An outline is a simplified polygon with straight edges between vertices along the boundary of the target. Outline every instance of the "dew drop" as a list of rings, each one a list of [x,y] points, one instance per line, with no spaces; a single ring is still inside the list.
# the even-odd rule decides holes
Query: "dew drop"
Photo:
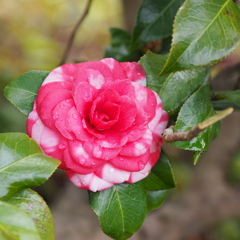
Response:
[[[140,170],[144,169],[145,165],[142,161],[139,161],[138,164],[138,166]]]
[[[72,116],[74,119],[78,119],[76,118],[78,117],[76,113],[73,113]]]
[[[59,118],[59,114],[57,113],[56,112],[53,116],[54,119],[58,119]]]
[[[63,144],[59,144],[58,148],[59,146],[59,150],[60,148],[62,150],[66,148],[67,147]]]
[[[65,108],[65,104],[64,103],[60,103],[60,108],[63,108],[61,109]]]
[[[92,162],[92,166],[95,167],[96,166],[96,162]]]
[[[145,127],[145,125],[143,124],[139,125],[138,128],[139,130],[143,130]]]
[[[111,173],[115,172],[114,171],[114,168],[110,168],[109,171]]]
[[[82,183],[85,187],[87,185],[85,181],[83,180],[82,179]]]
[[[79,158],[79,163],[83,165],[86,164],[86,159],[82,158],[80,160]]]
[[[124,161],[124,158],[120,157],[119,159],[120,161]]]

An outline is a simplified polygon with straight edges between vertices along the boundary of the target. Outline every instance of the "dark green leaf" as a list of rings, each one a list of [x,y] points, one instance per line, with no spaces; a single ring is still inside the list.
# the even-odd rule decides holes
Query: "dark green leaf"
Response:
[[[153,90],[158,93],[166,79],[166,76],[162,76],[160,77],[158,76],[159,72],[159,68],[163,67],[166,61],[166,56],[153,53],[150,51],[149,51],[140,59],[139,63],[144,69],[146,73],[147,87]]]
[[[146,212],[147,211],[146,194],[140,182],[132,184],[127,184],[125,183],[116,185],[106,190],[94,193],[90,191],[90,204],[94,211],[97,215],[101,224],[102,230],[108,235],[113,238],[117,240],[124,240],[128,238],[139,229],[145,218]]]
[[[174,132],[178,132],[181,131],[186,132],[190,130],[191,128],[199,123],[204,121],[215,114],[215,112],[210,101],[210,91],[209,84],[206,84],[193,94],[185,103],[180,110],[175,127],[174,128]],[[202,151],[207,150],[209,144],[217,135],[219,131],[220,125],[219,123],[216,123],[211,126],[203,131],[201,134],[190,141],[179,141],[170,144],[176,147],[187,150]]]
[[[205,79],[205,69],[196,69],[194,70],[190,70],[173,73],[166,75],[166,79],[159,93],[161,99],[163,103],[163,107],[165,111],[166,111],[171,115],[176,114],[185,101],[204,83]]]
[[[41,240],[40,236],[34,222],[28,214],[14,206],[11,205],[11,204],[0,201],[0,239],[3,240]]]
[[[213,101],[212,100],[213,107],[217,110],[221,110],[225,109],[229,107],[232,107],[238,110],[240,110],[240,90],[236,90],[234,91],[221,91],[212,93],[212,97]]]
[[[134,27],[132,39],[131,48],[134,49],[146,43],[154,41],[169,36],[172,32],[172,28],[174,17],[179,7],[180,7],[184,0],[163,0],[159,1],[153,0],[143,0],[143,1],[140,7],[136,18],[136,22]]]
[[[215,63],[231,53],[239,43],[240,39],[240,12],[233,0],[204,0],[200,1],[196,0],[186,0],[183,5],[179,10],[175,18],[171,51],[167,62],[161,74],[163,74],[200,67]]]
[[[4,133],[0,135],[0,183],[1,181],[0,190],[0,199],[6,199],[12,196],[12,195],[25,188],[29,188],[39,186],[49,178],[52,174],[59,164],[59,161],[50,157],[46,156],[41,150],[35,141],[29,138],[26,134],[20,133]]]
[[[153,53],[149,51],[149,52],[142,57],[139,62],[145,70],[146,74],[147,83],[147,87],[153,90],[159,94],[163,103],[163,108],[171,115],[175,114],[186,100],[190,96],[204,83],[206,73],[205,69],[200,69],[190,70],[168,74],[163,76],[157,76],[159,72],[159,68],[163,67],[166,60],[165,56]]]
[[[111,38],[111,52],[109,52],[109,49],[106,50],[108,50],[105,54],[105,57],[110,55],[112,57],[121,62],[129,60],[130,57],[132,56],[133,52],[129,51],[129,47],[131,39],[130,34],[127,32],[121,29],[115,28],[110,28]]]
[[[43,199],[37,193],[30,189],[25,189],[21,191],[20,191],[12,196],[7,202],[11,204],[28,213],[28,214],[33,220],[34,221],[40,235],[42,240],[43,239],[54,240],[54,228],[52,216],[50,211],[47,205]]]
[[[171,165],[169,159],[167,155],[164,151],[162,151],[160,157],[160,158],[156,164],[152,169],[150,173],[146,178],[141,181],[145,190],[148,191],[155,191],[168,189],[176,187],[175,186],[175,181]]]
[[[22,75],[5,87],[4,92],[5,97],[21,112],[26,116],[30,113],[33,107],[33,103],[37,95],[38,90],[40,87],[44,79],[48,76],[49,72],[45,71],[38,71],[34,70],[26,73]]]
[[[158,191],[148,191],[147,194],[147,211],[149,212],[160,207],[167,197],[169,193],[169,190],[160,190]]]

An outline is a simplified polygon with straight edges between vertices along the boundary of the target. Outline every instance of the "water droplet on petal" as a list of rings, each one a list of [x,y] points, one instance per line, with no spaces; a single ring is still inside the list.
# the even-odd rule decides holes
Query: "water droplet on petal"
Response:
[[[85,187],[87,185],[85,181],[83,180],[82,179],[82,183]]]
[[[76,113],[73,113],[72,116],[74,119],[77,119],[78,117]]]
[[[62,150],[66,148],[67,147],[63,144],[59,144],[58,148],[59,146],[59,150],[60,148]]]
[[[82,165],[86,164],[86,159],[82,158],[80,158],[79,161],[80,164]]]
[[[58,113],[55,113],[53,116],[54,119],[58,119],[59,115]]]
[[[120,161],[124,161],[124,158],[120,157],[119,159]]]
[[[65,106],[66,105],[62,102],[61,104],[60,102],[60,108],[62,108],[62,110]]]
[[[110,168],[109,171],[111,173],[115,172],[114,171],[114,168]]]
[[[92,167],[95,167],[96,166],[96,162],[92,162]]]
[[[146,125],[142,124],[138,126],[139,130],[142,130],[146,127],[144,126]]]
[[[139,169],[142,170],[144,169],[145,165],[142,161],[139,161],[138,164]]]

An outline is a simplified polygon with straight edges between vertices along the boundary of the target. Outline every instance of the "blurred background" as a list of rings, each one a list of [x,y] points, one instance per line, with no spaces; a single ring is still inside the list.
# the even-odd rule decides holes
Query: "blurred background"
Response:
[[[222,122],[222,130],[219,136],[211,145],[209,151],[203,154],[202,158],[197,166],[192,165],[192,153],[182,151],[166,146],[164,147],[171,157],[178,188],[172,190],[168,199],[161,208],[150,213],[140,230],[130,239],[137,240],[240,240],[240,113],[237,111]],[[10,0],[2,1],[0,11],[0,128],[0,132],[25,132],[25,118],[3,96],[2,91],[7,84],[26,71],[35,70],[45,70],[50,71],[59,65],[70,34],[81,15],[87,2],[86,0]],[[63,172],[59,169],[50,180],[36,190],[41,194],[48,203],[52,211],[54,219],[56,232],[56,240],[106,240],[111,239],[102,233],[97,218],[88,205],[88,199],[87,192],[78,189],[69,182]],[[116,27],[131,31],[140,0],[93,0],[88,16],[78,30],[66,62],[101,60],[104,50],[110,42],[109,27]],[[211,75],[212,85],[215,90],[239,89],[240,69],[240,49],[238,48],[233,54],[213,68]]]

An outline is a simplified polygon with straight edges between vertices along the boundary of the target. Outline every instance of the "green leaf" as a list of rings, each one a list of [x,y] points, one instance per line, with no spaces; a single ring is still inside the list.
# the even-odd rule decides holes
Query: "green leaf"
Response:
[[[91,207],[97,215],[101,224],[102,229],[104,233],[117,240],[124,240],[128,238],[139,229],[145,218],[146,212],[147,211],[146,194],[140,182],[132,184],[127,184],[125,183],[116,185],[106,190],[94,193],[89,191],[90,203]]]
[[[149,175],[141,181],[145,190],[148,191],[156,191],[161,190],[170,189],[175,187],[175,181],[171,165],[168,157],[166,153],[162,150],[160,157],[160,158],[156,164],[152,169]]]
[[[129,33],[121,29],[117,28],[110,28],[111,40],[111,49],[110,56],[121,62],[129,60],[129,58],[133,55],[133,51],[129,51],[129,47],[131,39],[131,37]],[[108,50],[105,54],[105,56],[109,57],[109,48]]]
[[[174,24],[173,36],[171,52],[164,68],[161,72],[162,75],[173,72],[201,67],[215,63],[225,57],[233,51],[239,43],[240,39],[240,12],[233,0],[186,0],[183,5],[179,10],[176,16]]]
[[[54,228],[53,219],[50,211],[47,205],[41,196],[40,196],[34,191],[30,189],[25,189],[21,191],[20,191],[12,196],[7,202],[11,204],[28,213],[28,214],[33,220],[34,221],[40,235],[42,240],[43,239],[54,240]]]
[[[205,69],[200,69],[190,70],[168,74],[163,76],[158,76],[160,66],[164,67],[163,66],[166,60],[165,56],[153,53],[149,51],[149,52],[142,57],[139,62],[145,70],[146,74],[147,83],[147,87],[153,90],[159,94],[162,101],[164,110],[168,112],[171,115],[176,114],[182,105],[187,99],[189,97],[205,82],[205,77],[206,73]]]
[[[20,133],[4,133],[0,135],[0,183],[1,181],[0,190],[0,199],[7,199],[19,191],[25,188],[29,188],[38,186],[45,182],[52,174],[60,163],[58,160],[52,158],[45,155],[35,141],[29,138],[26,134]]]
[[[149,212],[160,207],[166,199],[169,193],[169,190],[160,190],[158,191],[148,191],[147,194],[147,212]]]
[[[195,151],[193,157],[194,162],[193,160],[193,162],[195,166],[198,162],[202,154],[202,151]]]
[[[213,102],[212,100],[213,107],[217,110],[221,110],[225,109],[229,107],[232,107],[238,110],[240,110],[240,90],[237,90],[233,91],[225,91],[213,92],[212,95]]]
[[[193,94],[185,103],[180,110],[179,114],[177,118],[176,124],[174,128],[174,132],[180,132],[178,131],[186,132],[190,130],[191,128],[199,123],[204,121],[215,114],[215,112],[210,101],[210,91],[209,84],[206,84]],[[219,122],[218,122],[204,130],[201,134],[190,141],[178,141],[170,144],[181,149],[197,151],[203,151],[208,149],[209,144],[217,135],[219,131],[220,126]]]
[[[206,75],[205,69],[196,69],[194,70],[190,70],[173,73],[166,75],[166,79],[159,93],[160,97],[162,101],[164,110],[168,112],[170,116],[171,115],[176,114],[185,101],[204,83],[205,79],[205,73]]]
[[[158,93],[166,79],[166,76],[158,76],[159,72],[159,68],[163,67],[166,61],[166,56],[153,53],[150,51],[148,51],[140,60],[138,63],[143,67],[146,73],[146,75],[147,87],[153,90]]]
[[[11,204],[0,201],[0,239],[5,240],[41,240],[40,236],[34,222],[28,214],[14,206],[11,205]]]
[[[171,35],[172,31],[172,28],[174,17],[179,7],[180,7],[184,0],[163,0],[159,1],[153,0],[143,0],[143,1],[140,7],[136,18],[136,22],[134,27],[132,39],[131,48],[134,49],[149,42],[151,42]]]
[[[32,111],[33,107],[33,103],[37,95],[38,90],[40,87],[45,78],[48,76],[49,72],[45,71],[39,71],[33,70],[35,71],[30,71],[22,75],[5,87],[4,92],[5,97],[21,112],[26,116]]]

